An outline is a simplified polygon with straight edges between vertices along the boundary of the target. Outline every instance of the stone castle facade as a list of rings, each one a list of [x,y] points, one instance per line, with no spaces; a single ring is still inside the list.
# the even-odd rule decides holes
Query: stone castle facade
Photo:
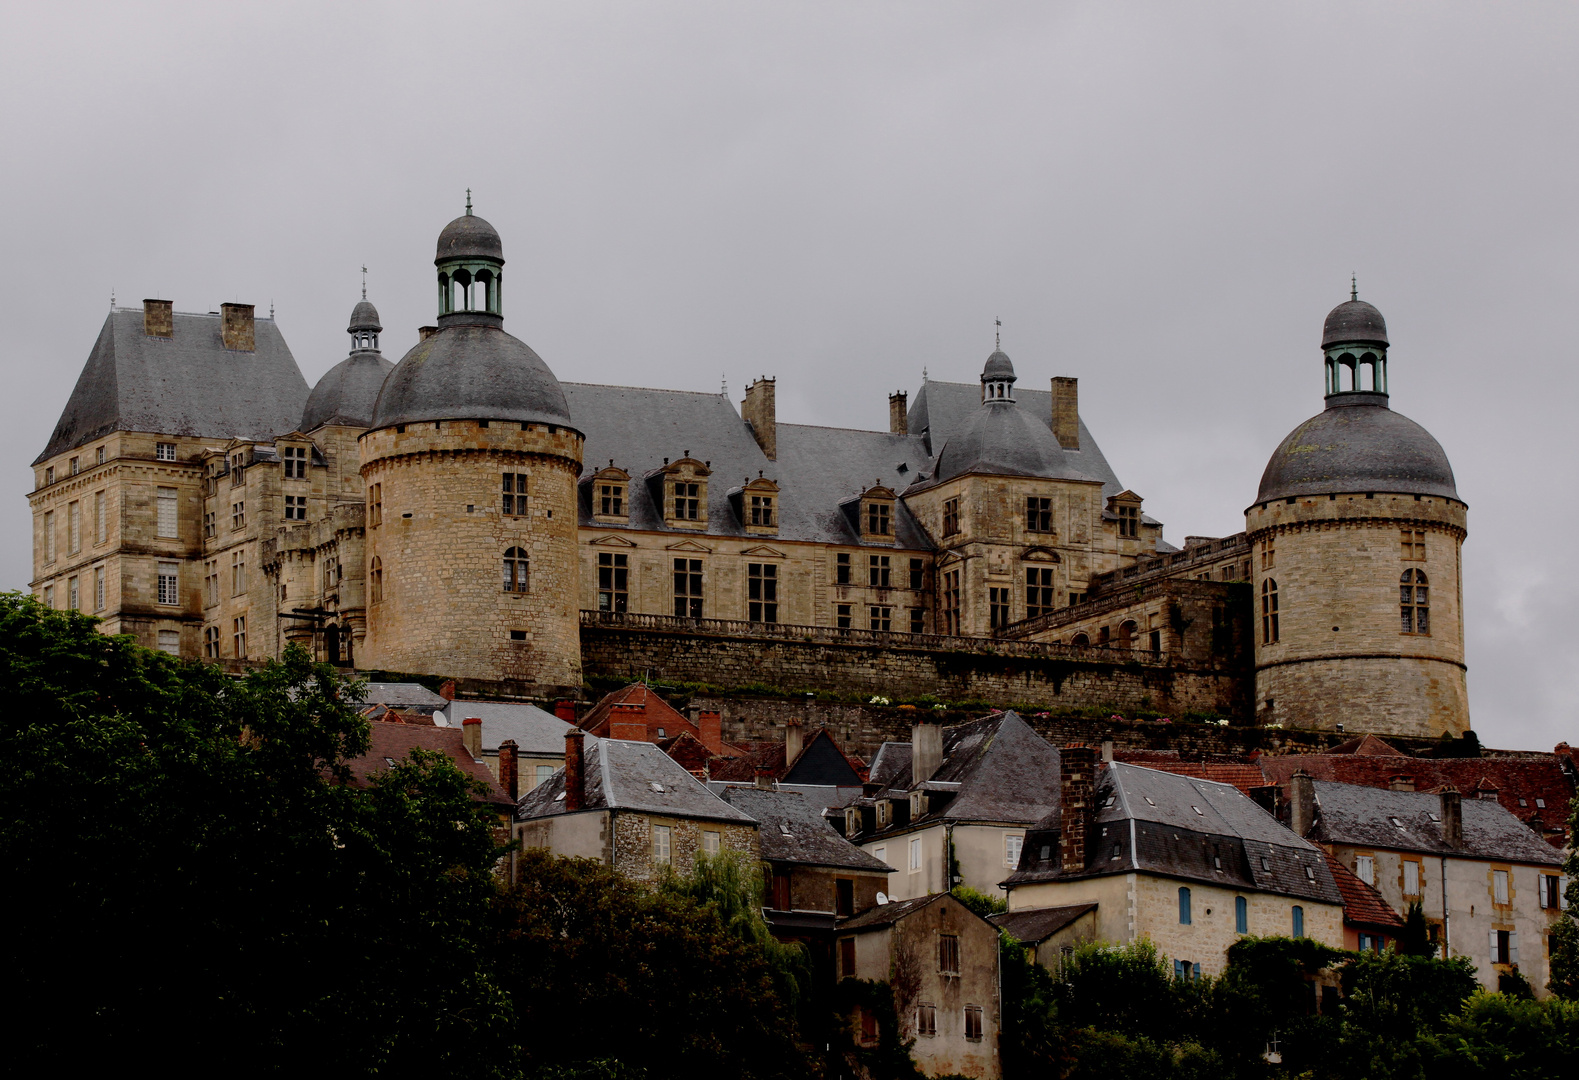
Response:
[[[778,423],[773,378],[753,381],[738,409],[723,395],[562,382],[530,347],[503,330],[503,243],[469,208],[442,231],[436,256],[439,317],[398,365],[381,356],[379,314],[363,297],[349,320],[350,354],[309,390],[275,323],[236,303],[208,315],[176,313],[168,300],[112,311],[35,471],[33,594],[48,606],[77,608],[156,649],[224,662],[278,655],[293,640],[327,660],[364,668],[506,683],[545,696],[582,686],[585,657],[608,658],[613,640],[634,657],[662,635],[668,655],[763,657],[758,682],[773,683],[772,656],[800,649],[797,672],[838,669],[831,646],[854,642],[941,671],[963,656],[1018,657],[1056,690],[1074,663],[1085,680],[1139,680],[1159,692],[1194,677],[1209,708],[1242,698],[1246,720],[1429,736],[1468,728],[1458,564],[1466,517],[1445,455],[1426,431],[1387,408],[1385,323],[1372,305],[1352,299],[1329,314],[1325,331],[1326,409],[1289,436],[1269,464],[1241,535],[1168,545],[1140,496],[1120,483],[1079,414],[1077,381],[1055,376],[1043,391],[1021,387],[1010,357],[996,349],[972,384],[925,380],[916,395],[892,394],[888,432]],[[1014,685],[1006,668],[981,685]]]

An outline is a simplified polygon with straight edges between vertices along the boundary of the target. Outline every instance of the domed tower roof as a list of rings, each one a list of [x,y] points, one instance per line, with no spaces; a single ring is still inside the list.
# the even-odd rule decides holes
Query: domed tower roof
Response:
[[[1255,502],[1262,503],[1297,496],[1355,493],[1383,493],[1430,495],[1459,500],[1452,468],[1439,443],[1422,426],[1390,409],[1386,373],[1388,340],[1383,315],[1374,305],[1352,298],[1332,309],[1323,328],[1323,347],[1327,352],[1326,410],[1297,427],[1275,450],[1264,472]],[[1368,364],[1372,384],[1367,388],[1356,380]],[[1360,361],[1343,346],[1367,346]]]
[[[984,401],[962,431],[948,439],[939,454],[931,482],[941,482],[969,473],[1083,480],[1091,479],[1072,467],[1051,428],[1020,409],[1012,396],[1012,385],[1016,378],[1011,360],[1000,348],[991,353],[983,368]]]
[[[997,379],[1016,379],[1014,370],[1010,357],[999,348],[990,355],[985,364],[982,376],[982,382]]]
[[[382,329],[376,307],[364,297],[354,308],[350,318],[347,331],[354,334],[357,330],[367,330],[380,333]]]
[[[330,423],[367,428],[372,420],[375,405],[384,381],[395,365],[383,357],[377,346],[377,334],[382,330],[376,309],[364,296],[353,310],[348,327],[353,339],[353,348],[349,356],[325,373],[312,390],[305,405],[299,430],[309,432]]]
[[[472,214],[468,197],[467,212],[444,227],[438,239],[435,264],[451,260],[489,260],[503,263],[502,242],[498,232],[486,220]]]

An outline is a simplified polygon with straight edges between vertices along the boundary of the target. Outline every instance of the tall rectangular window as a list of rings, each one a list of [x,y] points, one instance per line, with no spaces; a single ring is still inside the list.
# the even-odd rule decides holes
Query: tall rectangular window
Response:
[[[175,605],[180,603],[178,582],[179,566],[176,562],[160,562],[157,569],[158,595],[158,603],[162,605]]]
[[[94,569],[94,611],[102,611],[105,606],[105,568],[97,565]]]
[[[938,952],[939,972],[945,974],[958,974],[960,970],[959,940],[958,935],[940,934],[938,941],[939,948]]]
[[[68,579],[67,588],[68,608],[72,610],[80,610],[80,603],[79,580],[78,576],[73,576]]]
[[[852,562],[850,553],[841,552],[836,554],[836,584],[843,585],[848,585],[852,583]]]
[[[839,940],[839,965],[841,977],[853,977],[856,972],[856,943],[854,937],[846,937]]]
[[[671,827],[655,824],[652,828],[652,840],[653,862],[660,864],[667,864],[671,862]]]
[[[598,611],[626,612],[628,604],[628,555],[616,553],[598,553]]]
[[[624,501],[625,485],[616,483],[599,484],[599,513],[603,516],[625,516]]]
[[[1489,930],[1490,958],[1493,964],[1515,964],[1519,962],[1516,932],[1504,930]]]
[[[96,464],[101,466],[105,464],[107,453],[107,447],[100,445],[96,451]]]
[[[977,1005],[966,1005],[964,1009],[964,1023],[965,1039],[972,1041],[981,1041],[983,1037],[983,1008]]]
[[[1305,936],[1304,915],[1304,911],[1302,905],[1293,905],[1291,912],[1291,937],[1300,938]]]
[[[891,534],[891,508],[888,503],[874,501],[867,504],[867,532],[873,535],[886,536]]]
[[[211,511],[205,513],[203,518],[204,534],[204,538],[212,538],[216,533],[216,514]]]
[[[302,479],[306,477],[307,473],[308,450],[303,447],[285,447],[283,451],[283,469],[284,477]]]
[[[1117,509],[1118,517],[1118,533],[1120,537],[1131,538],[1138,537],[1140,514],[1139,507],[1132,505],[1119,505]]]
[[[157,536],[163,538],[179,538],[177,492],[176,488],[160,487],[156,491],[157,515]]]
[[[44,587],[42,594],[42,605],[48,609],[54,609],[55,605],[54,600],[54,588],[52,584]]]
[[[912,837],[909,842],[909,870],[913,872],[920,871],[923,867],[922,841],[920,837]]]
[[[246,591],[246,569],[244,555],[239,551],[232,554],[232,595],[239,595]]]
[[[773,497],[769,496],[761,496],[753,495],[751,499],[750,522],[753,526],[770,527],[774,525]]]
[[[1240,896],[1235,898],[1235,922],[1236,932],[1241,934],[1248,933],[1248,905],[1246,897]]]
[[[247,655],[246,616],[238,616],[233,619],[233,644],[236,658],[244,659]]]
[[[892,629],[892,608],[887,606],[872,605],[869,609],[869,630],[887,632]]]
[[[1263,581],[1261,598],[1263,639],[1263,644],[1272,644],[1279,642],[1279,599],[1278,586],[1275,579],[1268,578]]]
[[[1406,569],[1401,576],[1400,595],[1401,627],[1402,633],[1426,635],[1430,633],[1428,588],[1425,571],[1416,569]]]
[[[502,514],[514,516],[525,516],[528,511],[527,486],[528,473],[502,473]]]
[[[163,461],[176,461],[176,444],[170,443],[160,442],[156,444],[156,460]]]
[[[216,626],[206,626],[203,634],[204,646],[204,657],[216,660],[220,655],[220,629]]]
[[[103,544],[107,539],[107,525],[106,494],[105,490],[94,493],[94,536],[95,544]]]
[[[910,617],[910,633],[915,634],[920,634],[924,633],[924,608],[911,608],[909,613]]]
[[[943,575],[943,587],[940,591],[943,599],[943,632],[951,637],[959,636],[960,630],[959,570],[944,570]]]
[[[230,465],[233,487],[243,485],[245,481],[246,456],[243,452],[232,455],[230,459]]]
[[[868,559],[869,565],[869,587],[889,588],[891,583],[891,573],[890,556],[869,555]]]
[[[1052,531],[1052,500],[1049,498],[1029,496],[1026,501],[1026,527],[1028,531],[1046,533]]]
[[[692,482],[676,482],[672,484],[673,494],[673,516],[676,520],[689,521],[700,521],[700,484]]]
[[[46,511],[43,515],[44,545],[45,563],[54,563],[56,556],[55,515],[54,511]]]
[[[367,524],[371,527],[375,527],[381,524],[382,514],[382,504],[381,483],[377,483],[370,486],[368,490],[368,505]]]
[[[675,558],[673,562],[673,582],[674,612],[677,617],[702,618],[704,613],[702,562],[698,559]]]
[[[748,564],[748,621],[755,623],[777,623],[777,564]]]
[[[917,558],[910,558],[909,563],[908,574],[909,582],[908,586],[911,590],[918,591],[924,589],[924,560]]]
[[[1007,626],[1010,621],[1010,588],[989,587],[989,605],[990,627],[995,630]]]
[[[1493,870],[1492,874],[1493,884],[1493,900],[1495,904],[1504,905],[1510,903],[1509,880],[1509,871],[1503,870]]]
[[[1561,878],[1557,875],[1540,875],[1539,898],[1541,908],[1558,909],[1563,906],[1562,899]]]
[[[242,529],[245,525],[245,506],[244,502],[237,502],[232,504],[232,525],[233,531]]]
[[[1179,887],[1178,892],[1178,920],[1181,925],[1192,925],[1191,890],[1187,887]]]
[[[852,611],[853,605],[849,604],[836,604],[836,627],[842,629],[850,629],[852,626]]]
[[[1375,856],[1365,855],[1356,856],[1355,874],[1363,881],[1371,885],[1375,886]]]
[[[1264,572],[1275,567],[1275,545],[1273,540],[1266,540],[1261,543],[1261,567]]]
[[[1425,532],[1421,530],[1412,530],[1406,529],[1401,531],[1401,556],[1404,561],[1422,561],[1426,559],[1425,542]]]
[[[178,656],[180,652],[180,635],[178,630],[159,630],[157,636],[159,651]]]
[[[936,1006],[930,1003],[919,1003],[916,1008],[916,1032],[918,1036],[932,1037],[937,1035]]]
[[[80,502],[73,501],[68,504],[68,550],[70,554],[77,554],[81,549],[81,521]]]
[[[1407,897],[1421,897],[1421,882],[1420,863],[1416,861],[1403,861],[1403,894]]]
[[[943,535],[946,537],[958,534],[960,530],[959,498],[948,499],[944,504],[943,517]]]
[[[720,832],[713,830],[704,830],[702,850],[705,855],[716,856],[720,851]]]
[[[1004,839],[1005,843],[1005,867],[1011,869],[1017,868],[1020,861],[1024,838],[1022,834],[1007,834]]]
[[[1054,610],[1055,589],[1054,572],[1051,567],[1028,566],[1026,572],[1026,617],[1031,618],[1050,613]]]

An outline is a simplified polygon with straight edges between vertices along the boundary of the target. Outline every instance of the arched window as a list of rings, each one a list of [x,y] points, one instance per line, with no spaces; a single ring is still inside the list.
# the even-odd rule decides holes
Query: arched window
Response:
[[[1138,627],[1136,622],[1132,620],[1127,620],[1120,624],[1118,632],[1118,645],[1122,648],[1133,648]]]
[[[1263,581],[1261,602],[1262,614],[1263,644],[1271,644],[1279,641],[1279,608],[1278,587],[1275,579],[1268,578]]]
[[[1235,913],[1236,933],[1248,933],[1248,909],[1247,900],[1244,896],[1235,897]]]
[[[1422,570],[1409,569],[1404,571],[1401,577],[1400,593],[1401,631],[1407,634],[1430,635],[1427,576]]]
[[[1298,905],[1292,906],[1292,937],[1299,938],[1305,936],[1304,919],[1304,914],[1302,906]]]
[[[1078,633],[1073,636],[1070,643],[1074,646],[1089,646],[1090,643],[1088,634],[1082,633]]]
[[[528,592],[529,572],[529,560],[525,549],[518,547],[512,547],[505,554],[503,564],[503,591],[508,592],[524,593]]]
[[[1178,891],[1179,915],[1179,923],[1185,925],[1192,924],[1191,911],[1191,890],[1187,887],[1180,887]]]
[[[376,603],[381,602],[383,598],[382,564],[380,557],[374,556],[370,562],[369,573],[369,581],[370,603]]]

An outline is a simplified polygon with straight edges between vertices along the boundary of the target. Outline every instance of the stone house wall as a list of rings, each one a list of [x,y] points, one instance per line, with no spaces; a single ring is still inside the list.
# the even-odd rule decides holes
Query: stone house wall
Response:
[[[697,855],[704,850],[704,833],[718,832],[720,851],[733,851],[754,860],[758,859],[760,850],[756,825],[739,823],[664,816],[634,811],[615,811],[613,823],[613,865],[620,873],[638,880],[656,880],[663,870],[654,857],[653,826],[667,826],[670,830],[670,865],[677,874],[687,874],[694,868]]]

